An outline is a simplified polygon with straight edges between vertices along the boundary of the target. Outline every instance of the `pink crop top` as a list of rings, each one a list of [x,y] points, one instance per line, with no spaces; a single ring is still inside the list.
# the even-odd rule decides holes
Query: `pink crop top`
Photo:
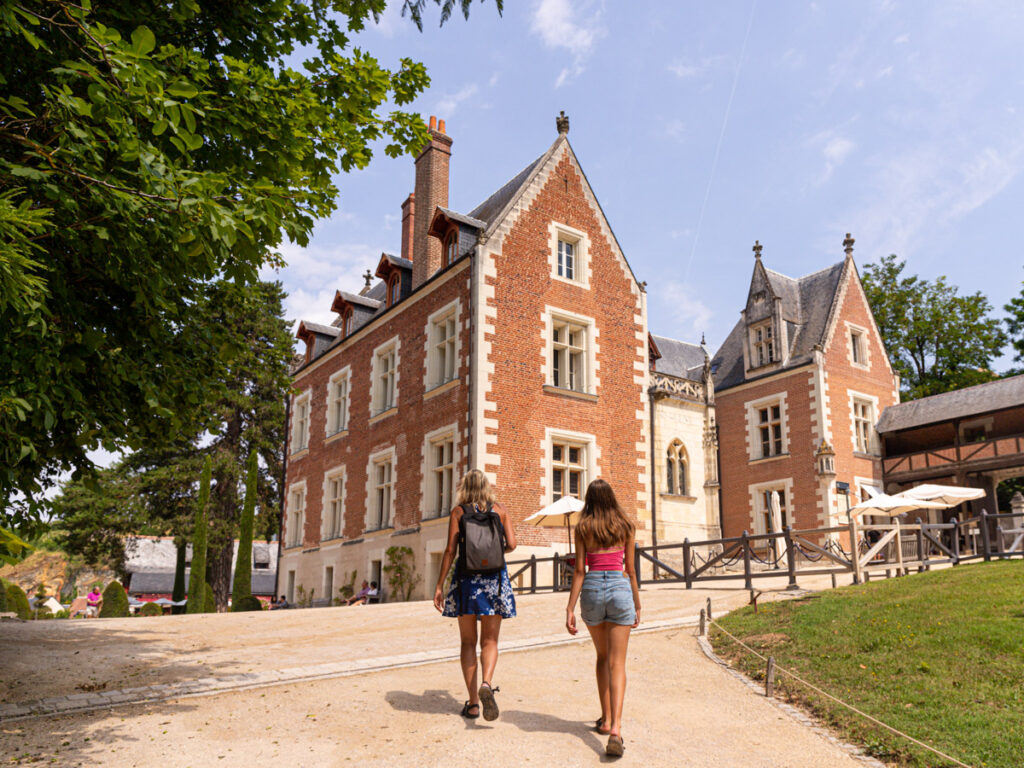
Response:
[[[586,552],[586,564],[589,570],[594,571],[621,571],[623,567],[623,561],[624,549],[594,553]]]

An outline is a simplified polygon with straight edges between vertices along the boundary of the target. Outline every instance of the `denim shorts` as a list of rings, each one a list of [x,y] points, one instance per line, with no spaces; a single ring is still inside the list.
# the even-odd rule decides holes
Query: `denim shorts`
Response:
[[[630,626],[636,622],[636,613],[630,579],[621,571],[589,571],[585,576],[580,596],[581,616],[586,625],[594,626],[605,622]]]

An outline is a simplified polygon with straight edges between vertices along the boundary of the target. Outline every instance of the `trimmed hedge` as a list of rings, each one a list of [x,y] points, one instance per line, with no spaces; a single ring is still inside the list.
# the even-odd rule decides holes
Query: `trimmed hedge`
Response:
[[[217,611],[215,597],[212,588],[208,582],[205,582],[203,613],[216,613]]]
[[[154,602],[148,602],[140,608],[137,615],[144,616],[158,616],[163,615],[163,611],[162,607]]]
[[[18,617],[25,620],[32,619],[32,612],[30,608],[26,594],[18,585],[8,582],[5,588],[5,592],[7,607],[7,611],[17,613]]]
[[[262,602],[257,598],[251,595],[249,595],[239,599],[237,602],[233,602],[231,612],[238,612],[261,611],[263,610]]]
[[[0,580],[0,613],[4,613],[8,611],[7,604],[6,590],[7,582],[1,579]]]
[[[129,605],[127,595],[123,587],[119,582],[115,580],[110,583],[104,590],[102,595],[103,601],[99,616],[101,618],[114,618],[127,617],[129,614]]]

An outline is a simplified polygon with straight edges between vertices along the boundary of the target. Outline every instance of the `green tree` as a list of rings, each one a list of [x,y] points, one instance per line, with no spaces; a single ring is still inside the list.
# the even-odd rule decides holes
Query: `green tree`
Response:
[[[171,600],[174,602],[179,602],[185,599],[186,595],[185,584],[185,576],[187,553],[187,543],[183,540],[176,542],[176,562],[174,579]],[[179,614],[184,613],[184,606],[180,606],[174,605],[171,609],[172,614]]]
[[[258,475],[258,458],[256,452],[250,452],[245,487],[245,497],[239,526],[238,549],[232,592],[232,605],[241,611],[242,599],[251,595],[253,525]]]
[[[212,463],[208,455],[203,466],[199,495],[195,509],[195,521],[192,539],[193,552],[191,564],[187,613],[204,613],[206,598],[205,589],[210,589],[205,579],[206,569],[208,525],[207,514],[207,507],[210,495]]]
[[[1005,320],[1009,337],[1009,341],[1014,351],[1014,361],[1018,363],[1024,363],[1024,286],[1019,295],[1013,298],[1003,307],[1008,316]],[[1019,369],[1011,373],[1021,373]]]
[[[905,401],[969,386],[998,378],[991,370],[992,361],[999,356],[1006,340],[998,320],[990,317],[991,305],[981,292],[963,296],[941,276],[933,281],[902,275],[906,263],[892,254],[864,267],[863,286],[892,365],[901,378],[901,397]]]
[[[129,604],[127,595],[125,590],[119,581],[112,581],[104,590],[102,595],[103,599],[102,606],[99,613],[99,618],[120,618],[129,616]]]
[[[418,150],[428,138],[422,118],[405,109],[430,83],[423,65],[405,57],[389,68],[353,43],[352,37],[383,12],[387,0],[255,0],[245,3],[137,0],[0,0],[0,95],[0,342],[5,358],[0,370],[0,495],[7,524],[39,519],[39,491],[63,470],[91,471],[87,451],[101,445],[112,452],[161,445],[197,416],[216,377],[217,338],[197,331],[189,321],[202,287],[216,277],[251,283],[285,238],[305,245],[317,219],[330,215],[338,203],[334,175],[367,165],[378,141],[390,157]],[[455,7],[468,14],[470,0],[435,0],[444,22]],[[420,25],[427,0],[403,0],[403,9]]]

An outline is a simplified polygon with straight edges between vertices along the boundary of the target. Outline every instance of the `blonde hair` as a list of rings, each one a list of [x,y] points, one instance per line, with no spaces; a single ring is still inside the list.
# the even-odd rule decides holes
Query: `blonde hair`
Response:
[[[468,504],[474,504],[480,507],[494,506],[495,500],[494,492],[486,476],[482,471],[474,469],[470,471],[461,478],[457,491],[456,500],[457,505]]]
[[[605,480],[599,478],[591,482],[588,487],[583,508],[577,529],[587,549],[608,548],[625,543],[628,537],[634,533],[636,527],[619,505],[611,487]]]

